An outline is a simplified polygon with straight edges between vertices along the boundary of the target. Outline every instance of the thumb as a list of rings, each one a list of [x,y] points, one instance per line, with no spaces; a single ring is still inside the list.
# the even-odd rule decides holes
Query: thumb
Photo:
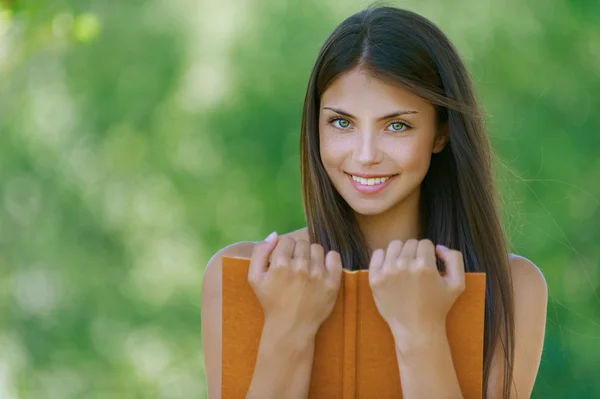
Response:
[[[441,258],[445,266],[446,273],[442,277],[445,281],[447,286],[454,292],[459,294],[463,292],[465,287],[465,277],[463,256],[461,252],[456,250],[452,250],[442,245],[436,245],[436,254]]]
[[[265,240],[255,245],[252,254],[248,274],[248,281],[252,284],[259,282],[264,274],[267,270],[269,257],[273,250],[275,248],[279,238],[276,232],[272,232]]]

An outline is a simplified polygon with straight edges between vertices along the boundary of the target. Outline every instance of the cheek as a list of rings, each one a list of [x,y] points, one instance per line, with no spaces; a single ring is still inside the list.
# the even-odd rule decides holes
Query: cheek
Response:
[[[341,165],[351,149],[348,140],[333,137],[327,134],[320,135],[320,153],[323,164],[327,168],[335,167]]]
[[[396,147],[393,153],[393,157],[396,161],[397,164],[401,166],[404,171],[420,171],[428,169],[431,157],[431,150],[428,143],[427,143],[422,140],[410,140],[409,142],[405,142],[397,146]]]

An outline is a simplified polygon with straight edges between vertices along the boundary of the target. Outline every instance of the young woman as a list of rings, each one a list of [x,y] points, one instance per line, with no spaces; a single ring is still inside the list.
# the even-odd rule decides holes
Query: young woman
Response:
[[[543,275],[531,261],[509,253],[497,204],[489,143],[468,72],[448,38],[428,20],[412,12],[389,7],[371,7],[346,19],[336,28],[321,49],[308,84],[303,113],[300,144],[303,197],[307,228],[280,235],[272,234],[263,242],[241,242],[222,249],[210,260],[204,276],[202,300],[203,345],[210,399],[220,398],[221,346],[221,255],[251,257],[249,280],[265,312],[265,322],[252,382],[248,394],[249,398],[305,398],[308,392],[316,331],[331,311],[337,296],[342,268],[351,269],[369,268],[369,280],[377,307],[394,335],[404,398],[462,398],[445,333],[446,314],[464,287],[464,272],[482,271],[487,273],[483,372],[484,392],[488,398],[527,398],[531,394],[540,362],[546,321],[547,288]]]

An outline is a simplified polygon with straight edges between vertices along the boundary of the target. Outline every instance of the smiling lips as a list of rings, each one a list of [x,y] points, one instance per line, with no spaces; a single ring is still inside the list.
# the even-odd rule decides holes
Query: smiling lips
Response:
[[[394,175],[371,177],[363,177],[346,173],[351,183],[355,188],[358,191],[364,194],[373,194],[380,191],[388,185],[398,175]]]

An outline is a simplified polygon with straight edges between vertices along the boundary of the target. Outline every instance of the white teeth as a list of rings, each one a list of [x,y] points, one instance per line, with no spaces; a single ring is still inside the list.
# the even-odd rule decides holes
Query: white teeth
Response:
[[[371,178],[367,179],[352,175],[353,180],[363,185],[367,185],[370,186],[380,184],[388,180],[391,176],[379,178]]]

